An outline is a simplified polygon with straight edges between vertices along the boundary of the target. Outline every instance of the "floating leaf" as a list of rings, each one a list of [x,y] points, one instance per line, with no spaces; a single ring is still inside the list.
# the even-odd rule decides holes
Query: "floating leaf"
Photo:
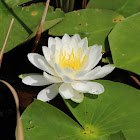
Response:
[[[101,81],[101,80],[97,81],[104,85],[105,89],[104,93],[98,96],[89,94],[85,94],[85,97],[83,102],[79,104],[75,103],[70,100],[64,100],[69,108],[78,121],[82,126],[82,127],[77,123],[65,114],[59,110],[52,106],[47,103],[41,102],[43,101],[36,100],[26,109],[22,115],[21,119],[23,124],[24,136],[25,140],[39,140],[37,139],[43,140],[45,139],[56,140],[60,139],[69,140],[125,140],[125,136],[127,140],[135,140],[139,139],[140,135],[139,131],[140,129],[140,112],[139,108],[140,104],[139,99],[140,101],[140,92],[132,87],[119,83],[108,81]],[[121,130],[123,132],[118,132]]]
[[[106,135],[102,136],[96,139],[97,140],[126,140],[126,139],[123,133],[121,131],[114,134],[108,135]]]
[[[116,67],[131,71],[136,73],[140,75],[140,13],[137,13],[127,18],[121,22],[117,24],[113,30],[110,34],[109,37],[110,47],[112,52],[113,60],[114,63]]]
[[[45,6],[43,3],[33,4],[29,6],[25,7],[23,7],[15,5],[14,2],[17,4],[18,3],[17,0],[9,1],[4,0],[0,1],[0,27],[1,33],[0,50],[4,41],[11,18],[14,18],[15,20],[9,37],[5,51],[6,52],[7,52],[18,45],[23,42],[32,34],[33,34],[32,37],[37,32],[35,32],[40,23],[44,10]],[[48,29],[53,26],[64,18],[64,14],[60,9],[56,9],[56,11],[54,11],[52,7],[49,7],[44,25],[43,31]],[[10,6],[11,3],[11,8]]]
[[[139,108],[140,104],[139,99],[140,101],[140,91],[127,85],[120,83],[108,81],[99,80],[97,81],[104,85],[105,91],[104,93],[98,96],[97,95],[85,94],[86,98],[85,96],[83,103],[77,104],[69,100],[66,100],[66,103],[73,114],[86,131],[87,129],[89,132],[93,132],[95,133],[89,135],[96,135],[100,136],[108,134],[115,133],[121,130],[124,134],[127,140],[136,140],[140,138],[140,132],[139,134],[140,126],[140,112]]]
[[[24,3],[31,1],[29,0],[1,0],[1,2],[6,4],[8,7],[13,8],[15,6],[20,5]],[[4,8],[6,8],[5,5]]]
[[[107,36],[113,27],[115,26],[116,22],[115,20],[118,19],[119,21],[123,19],[123,16],[122,16],[115,12],[110,10],[103,10],[93,9],[89,9],[87,10],[81,10],[67,13],[65,16],[64,20],[49,30],[49,34],[57,36],[55,35],[57,35],[61,36],[68,32],[69,35],[73,35],[77,33],[83,38],[83,37],[87,37],[89,41],[89,45],[93,45],[96,44],[105,46],[105,40]]]
[[[127,17],[135,13],[140,12],[140,0],[90,0],[87,6],[87,8],[95,8],[104,9],[108,9],[113,10],[121,14],[126,17]]]
[[[77,123],[65,114],[59,110],[48,104],[38,100],[36,100],[26,109],[21,118],[22,119],[24,134],[24,139],[26,140],[30,139],[31,140],[46,140],[44,139],[53,140],[63,139],[66,138],[76,140],[78,134],[82,129]]]

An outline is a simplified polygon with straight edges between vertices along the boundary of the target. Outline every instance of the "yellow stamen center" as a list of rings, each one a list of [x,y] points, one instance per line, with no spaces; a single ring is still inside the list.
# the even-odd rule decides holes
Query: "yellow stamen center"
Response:
[[[59,64],[62,68],[69,67],[73,69],[73,70],[80,69],[81,69],[81,67],[85,64],[86,56],[86,54],[82,60],[82,50],[80,47],[74,54],[74,50],[72,47],[72,52],[71,53],[67,58],[66,55],[66,49],[64,52],[62,48],[60,55],[59,56],[59,63],[58,61]]]

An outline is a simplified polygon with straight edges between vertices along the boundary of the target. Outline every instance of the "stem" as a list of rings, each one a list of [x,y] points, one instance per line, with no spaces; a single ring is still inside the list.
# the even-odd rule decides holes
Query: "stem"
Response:
[[[12,93],[16,104],[17,114],[17,140],[24,140],[23,133],[22,124],[20,118],[19,104],[19,100],[16,92],[14,88],[7,82],[3,80],[0,80],[0,82],[4,83],[10,90]]]
[[[60,0],[60,4],[61,10],[63,5],[63,0]]]
[[[84,9],[86,9],[86,6],[87,0],[83,0],[82,7]]]
[[[34,45],[33,44],[32,51],[30,52],[34,53],[36,50],[38,43],[40,39],[42,30],[46,16],[48,9],[50,1],[51,0],[47,0],[44,11],[40,25],[36,34]]]
[[[70,0],[60,0],[60,6],[62,10],[66,13],[69,11],[69,6]]]
[[[56,0],[56,7],[58,8],[59,7],[58,2],[58,0]]]
[[[75,0],[70,0],[69,9],[69,11],[73,11],[75,2]]]
[[[66,7],[65,11],[68,12],[69,10],[69,6],[70,2],[69,1],[71,0],[67,0],[66,2],[66,6],[64,7]]]
[[[0,54],[0,67],[1,69],[1,65],[2,61],[5,48],[9,35],[10,32],[14,21],[14,18],[12,18],[8,31],[6,37],[2,48]]]

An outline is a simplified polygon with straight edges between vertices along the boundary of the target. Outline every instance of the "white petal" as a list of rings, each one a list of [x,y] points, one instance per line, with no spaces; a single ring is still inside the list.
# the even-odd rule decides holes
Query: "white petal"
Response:
[[[73,97],[74,95],[74,90],[71,86],[70,84],[64,83],[59,87],[59,92],[61,96],[65,99],[69,99]]]
[[[48,62],[50,61],[50,57],[52,54],[51,50],[49,50],[51,49],[45,46],[42,46],[42,49],[44,56]]]
[[[57,74],[57,76],[58,74],[60,78],[64,73],[64,69],[58,64],[55,64],[54,67],[55,71]]]
[[[80,42],[81,40],[80,36],[78,34],[74,34],[76,35],[72,36],[72,40],[73,39],[77,40],[77,42]]]
[[[85,58],[85,64],[82,66],[81,70],[86,70],[86,71],[90,71],[91,69],[88,68],[89,64],[92,63],[92,61],[89,61],[89,54],[90,54],[90,50],[92,49],[89,47],[86,50],[84,50],[81,57],[81,60],[83,60],[86,55],[86,58]],[[88,69],[87,69],[88,68]]]
[[[83,81],[76,81],[76,82],[71,84],[72,87],[77,91],[81,93],[87,93],[89,91],[90,87],[89,83],[88,85],[87,82]]]
[[[92,70],[88,72],[83,76],[81,75],[82,76],[76,79],[78,80],[94,80],[95,79],[95,75],[101,70],[101,66],[98,66],[96,67]]]
[[[104,92],[104,86],[99,83],[95,82],[90,82],[90,85],[91,89],[87,92],[91,94],[96,94],[96,95],[100,94]]]
[[[45,46],[43,46],[42,49],[44,56],[47,61],[51,67],[53,67],[52,58],[53,53],[52,53],[51,49]]]
[[[56,84],[54,84],[40,91],[38,95],[37,94],[37,99],[38,99],[45,102],[48,101],[52,100],[54,98],[58,95],[58,91],[56,87]]]
[[[86,57],[85,60],[85,64],[82,66],[81,71],[84,70],[89,71],[89,69],[87,69],[87,68],[89,64],[89,58],[90,50],[91,50],[89,46],[87,49],[83,50],[82,57],[81,55],[81,60],[85,59],[83,58]]]
[[[72,76],[75,72],[72,68],[68,67],[65,67],[64,70],[64,74],[68,76]]]
[[[50,49],[53,55],[54,55],[56,50],[56,46],[54,45],[52,45],[52,47]]]
[[[67,43],[63,44],[62,51],[63,49],[63,53],[66,52],[66,58],[68,58],[71,53],[71,49],[69,45],[70,44],[65,44]],[[59,54],[60,56],[60,53]]]
[[[53,83],[59,83],[63,82],[61,78],[60,77],[56,77],[48,74],[49,73],[44,72],[43,74],[46,79],[47,80]]]
[[[22,82],[27,85],[36,86],[42,86],[51,84],[51,82],[47,81],[44,77],[43,75],[33,74],[35,75],[30,75],[25,77],[25,78],[22,79]]]
[[[69,77],[65,75],[64,76],[63,74],[62,79],[64,82],[65,83],[71,83],[75,81],[73,80]]]
[[[51,55],[50,58],[51,59],[50,64],[52,67],[54,71],[54,64],[56,63],[55,60],[55,56],[53,55]]]
[[[115,68],[113,65],[109,64],[104,66],[103,66],[99,72],[94,76],[94,79],[97,79],[105,77],[107,75],[112,72]]]
[[[73,79],[80,80],[78,79],[82,77],[86,74],[87,74],[88,71],[84,70],[83,70],[81,71],[80,71],[74,75]]]
[[[71,50],[72,50],[73,47],[74,49],[74,54],[76,52],[79,47],[78,42],[77,40],[73,39],[72,39],[69,46],[70,46]]]
[[[101,54],[102,46],[95,45],[91,47],[89,56],[88,60],[88,64],[85,69],[88,70],[90,70],[96,66],[102,57],[102,52]]]
[[[69,44],[71,40],[71,38],[68,34],[64,34],[63,38],[62,39],[62,43],[65,44],[65,43]]]
[[[55,46],[56,42],[54,38],[50,37],[49,36],[48,43],[48,47],[51,48],[53,46]]]
[[[86,93],[96,94],[100,94],[104,92],[104,87],[100,84],[96,82],[82,81],[80,82],[76,82],[71,84],[74,89],[79,92]]]
[[[78,93],[80,92],[75,91],[75,93],[74,97],[71,98],[71,100],[77,103],[81,103],[82,102],[84,98],[84,94],[82,93]]]
[[[53,68],[51,67],[50,66],[46,60],[43,56],[36,53],[29,53],[28,56],[29,61],[35,66],[40,69],[49,73],[53,75],[57,75]]]
[[[59,74],[59,77],[62,77],[64,75],[71,77],[73,76],[75,72],[72,68],[68,67],[66,67],[63,69],[59,64],[55,64],[54,68],[58,76]]]
[[[62,45],[63,47],[62,40],[60,38],[56,37],[55,36],[56,45],[56,49],[59,51],[61,51]]]
[[[86,36],[85,38],[84,38],[78,43],[79,45],[82,49],[84,52],[88,47],[88,41]]]

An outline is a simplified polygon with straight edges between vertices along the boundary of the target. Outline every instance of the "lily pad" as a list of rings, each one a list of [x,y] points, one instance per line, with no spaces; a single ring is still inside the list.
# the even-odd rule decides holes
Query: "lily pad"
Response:
[[[57,36],[61,36],[65,34],[66,33],[70,35],[74,35],[74,34],[78,33],[82,38],[87,37],[89,41],[89,45],[93,45],[96,44],[105,46],[105,40],[109,33],[115,25],[118,22],[123,19],[123,16],[113,11],[109,10],[88,9],[87,9],[85,10],[80,10],[72,12],[65,14],[65,16],[64,20],[49,30],[49,34]],[[103,48],[104,50],[106,49],[104,48]]]
[[[77,104],[71,101],[67,100],[66,99],[66,103],[73,114],[81,125],[85,128],[85,133],[87,129],[89,133],[90,132],[93,131],[94,133],[89,135],[95,135],[100,136],[108,134],[115,133],[121,130],[124,134],[127,140],[135,140],[140,138],[140,132],[139,134],[140,126],[140,112],[139,108],[140,104],[139,99],[140,101],[140,91],[129,86],[124,84],[115,82],[99,80],[98,82],[104,85],[105,91],[104,93],[98,96],[97,95],[85,94],[86,98],[85,96],[83,103]]]
[[[131,71],[140,75],[140,39],[139,40],[140,34],[140,12],[138,13],[133,15],[127,18],[121,22],[117,24],[110,34],[109,37],[109,41],[112,54],[113,58],[114,65],[119,68],[120,68]]]
[[[140,112],[139,108],[140,104],[139,99],[140,101],[140,92],[132,87],[119,83],[108,81],[104,81],[100,80],[99,82],[104,85],[105,89],[104,93],[98,96],[89,94],[85,94],[85,97],[83,102],[79,104],[75,103],[70,100],[65,100],[67,105],[73,114],[80,124],[80,125],[65,114],[59,110],[52,106],[47,103],[41,102],[43,101],[36,100],[29,106],[27,108],[22,115],[21,119],[23,124],[24,136],[25,140],[38,140],[38,139],[42,140],[46,139],[57,140],[65,139],[63,140],[127,140],[134,140],[139,139],[140,135],[139,131],[140,129]]]
[[[126,139],[123,133],[121,131],[114,134],[108,135],[106,135],[102,136],[96,139],[97,140],[126,140]]]
[[[48,139],[52,140],[63,139],[67,137],[71,137],[75,138],[82,128],[73,120],[65,114],[59,110],[52,106],[48,104],[38,100],[36,100],[26,109],[21,118],[22,119],[24,134],[24,139],[26,140],[30,139],[31,140],[43,140]]]
[[[140,0],[90,0],[87,6],[87,8],[95,8],[104,9],[108,9],[113,10],[121,14],[125,17],[127,17],[135,13],[140,12]]]
[[[33,4],[29,6],[25,7],[17,6],[17,4],[19,4],[20,3],[15,0],[11,1],[4,0],[0,1],[0,25],[1,33],[0,50],[2,46],[3,45],[10,22],[13,17],[15,19],[10,33],[6,47],[5,52],[7,52],[13,48],[27,40],[30,35],[34,35],[36,30],[40,23],[44,10],[45,6],[43,3]],[[53,7],[49,7],[44,25],[43,31],[48,29],[53,26],[57,23],[61,21],[64,17],[64,13],[59,9],[53,10]],[[16,5],[14,4],[15,1]]]

